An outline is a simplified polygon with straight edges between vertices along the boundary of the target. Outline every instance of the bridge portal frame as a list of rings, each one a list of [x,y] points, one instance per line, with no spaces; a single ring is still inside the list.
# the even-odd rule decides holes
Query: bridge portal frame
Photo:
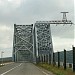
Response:
[[[28,55],[30,56],[30,60],[28,61],[32,61],[34,56],[33,45],[33,24],[29,25],[18,25],[14,24],[14,32],[13,45],[13,61],[15,62],[19,62],[19,52],[22,51],[26,51],[30,53]],[[26,55],[25,53],[24,57]],[[22,58],[21,57],[21,59],[22,59]]]

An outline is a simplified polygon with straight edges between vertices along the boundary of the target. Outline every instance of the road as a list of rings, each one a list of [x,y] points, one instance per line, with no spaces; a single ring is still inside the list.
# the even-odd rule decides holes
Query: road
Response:
[[[5,66],[1,67],[0,68],[0,75],[53,75],[53,74],[44,70],[40,68],[39,68],[33,64],[31,63],[11,63],[13,64],[9,64]]]

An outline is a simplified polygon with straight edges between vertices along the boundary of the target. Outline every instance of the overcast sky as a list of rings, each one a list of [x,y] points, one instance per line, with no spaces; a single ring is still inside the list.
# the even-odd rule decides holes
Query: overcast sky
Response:
[[[39,20],[43,21],[44,20],[48,21],[53,20],[62,20],[62,14],[60,12],[64,11],[68,11],[69,13],[67,14],[67,18],[73,21],[74,23],[74,0],[0,0],[0,52],[3,51],[4,51],[4,57],[7,57],[12,56],[13,44],[13,37],[14,23],[19,24],[30,24],[34,23],[33,24],[37,21]],[[66,25],[68,26],[64,25],[66,26],[61,25],[55,26],[56,25],[51,25],[52,38],[53,42],[54,51],[61,51],[65,48],[66,50],[70,50],[72,47],[73,44],[74,46],[74,26]]]

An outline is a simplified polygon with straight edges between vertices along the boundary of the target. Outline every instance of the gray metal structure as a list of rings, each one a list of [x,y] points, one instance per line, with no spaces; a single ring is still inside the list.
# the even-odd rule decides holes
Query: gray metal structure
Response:
[[[13,58],[15,62],[26,61],[32,61],[33,59],[33,24],[31,25],[18,25],[14,24],[14,35],[13,48]]]
[[[49,23],[43,23],[43,22],[40,23],[41,22],[37,23],[36,21],[34,28],[36,30],[34,31],[35,33],[34,34],[35,34],[35,44],[34,44],[35,46],[34,47],[36,47],[34,48],[36,50],[36,55],[38,59],[40,57],[40,60],[43,62],[44,61],[50,62],[50,60],[52,61],[53,58],[52,58],[53,57],[53,44],[52,44],[52,36],[51,36],[50,24]],[[51,59],[49,60],[49,59]]]
[[[45,21],[36,21],[36,22],[33,27],[33,23],[32,25],[18,25],[14,24],[14,34],[13,49],[13,57],[15,62],[24,61],[30,61],[37,62],[37,58],[39,62],[42,61],[40,62],[45,62],[52,63],[53,61],[53,48],[52,39],[50,25],[53,24],[57,24],[55,25],[62,24],[72,24],[70,25],[74,24],[70,21],[72,20],[67,20],[66,13],[69,13],[67,12],[60,12],[63,13],[63,19],[61,20]]]
[[[35,46],[34,47],[36,51],[36,55],[42,62],[45,61],[49,62],[50,64],[53,60],[53,47],[51,34],[50,25],[53,24],[59,25],[62,24],[64,25],[69,24],[67,25],[71,24],[72,25],[73,24],[71,20],[67,20],[67,18],[66,13],[69,13],[67,12],[60,12],[63,13],[63,19],[61,20],[45,21],[36,21],[34,28],[35,36],[34,34],[35,38],[35,45],[34,43]],[[46,59],[45,60],[45,58],[46,58]]]
[[[40,55],[40,61],[41,59],[42,61],[41,56],[43,56],[43,61],[47,61],[47,57],[49,59],[48,57],[50,56],[50,60],[52,60],[53,50],[52,39],[51,35],[50,24],[44,23],[39,24],[41,23],[35,23],[34,28],[32,23],[32,25],[18,25],[14,24],[14,32],[13,47],[13,58],[15,62],[29,61],[32,62],[30,61],[36,62],[37,59]]]
[[[46,21],[36,21],[36,23],[45,23],[50,24],[54,24],[58,25],[59,24],[64,24],[62,25],[67,24],[69,25],[70,23],[72,25],[73,24],[71,20],[68,20],[66,14],[70,12],[60,12],[63,13],[63,17],[62,20],[58,20]]]

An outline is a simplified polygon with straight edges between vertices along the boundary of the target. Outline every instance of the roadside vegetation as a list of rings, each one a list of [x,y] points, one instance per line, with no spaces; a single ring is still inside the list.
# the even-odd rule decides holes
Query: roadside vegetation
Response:
[[[64,71],[63,67],[57,68],[59,67],[51,65],[44,63],[40,63],[36,65],[40,67],[41,67],[49,71],[50,71],[56,75],[75,75],[75,73],[71,70],[73,69],[68,68],[65,70]]]

